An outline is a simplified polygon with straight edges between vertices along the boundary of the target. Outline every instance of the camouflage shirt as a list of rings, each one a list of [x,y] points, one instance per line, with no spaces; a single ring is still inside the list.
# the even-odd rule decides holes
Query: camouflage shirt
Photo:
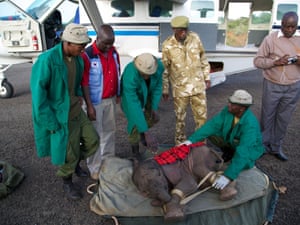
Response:
[[[183,97],[195,95],[204,92],[206,88],[205,81],[210,80],[209,75],[210,70],[210,66],[206,57],[204,48],[200,39],[198,35],[194,32],[189,31],[187,35],[186,39],[183,44],[177,41],[174,35],[171,36],[163,42],[162,49],[162,61],[165,67],[165,70],[163,76],[163,93],[169,93],[169,81],[172,86],[172,91],[173,97]]]

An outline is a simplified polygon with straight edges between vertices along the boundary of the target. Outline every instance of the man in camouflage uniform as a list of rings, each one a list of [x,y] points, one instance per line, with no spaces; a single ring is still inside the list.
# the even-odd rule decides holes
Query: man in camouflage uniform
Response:
[[[193,114],[197,130],[199,128],[205,123],[207,118],[206,89],[210,87],[210,77],[209,79],[210,66],[206,57],[202,43],[198,35],[194,32],[188,31],[189,19],[184,16],[178,16],[172,19],[171,24],[174,34],[166,39],[163,43],[162,48],[162,59],[165,69],[163,76],[163,99],[167,100],[169,96],[169,81],[172,86],[172,93],[174,100],[174,107],[176,118],[175,145],[177,145],[186,140],[185,129],[186,108],[190,103]]]

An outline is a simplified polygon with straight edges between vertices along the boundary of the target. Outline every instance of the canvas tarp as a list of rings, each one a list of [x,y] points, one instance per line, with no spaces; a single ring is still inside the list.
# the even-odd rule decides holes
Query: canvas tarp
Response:
[[[238,194],[234,199],[227,201],[222,201],[218,200],[219,194],[217,190],[211,189],[201,194],[188,203],[185,207],[186,217],[184,221],[176,222],[170,224],[183,225],[224,225],[228,224],[232,225],[236,224],[247,225],[259,225],[268,220],[270,204],[271,199],[275,191],[267,176],[257,168],[253,168],[242,172],[237,180],[237,186]],[[97,193],[94,194],[90,202],[90,209],[94,212],[102,216],[116,216],[121,221],[122,225],[130,225],[139,224],[147,225],[164,224],[163,217],[163,210],[159,207],[152,207],[150,203],[152,200],[141,196],[132,181],[132,174],[133,166],[131,160],[114,157],[104,160],[99,177],[99,185]]]

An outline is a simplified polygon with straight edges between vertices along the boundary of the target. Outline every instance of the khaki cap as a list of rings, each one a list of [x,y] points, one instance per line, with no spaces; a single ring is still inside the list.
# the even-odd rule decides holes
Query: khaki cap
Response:
[[[253,100],[252,97],[247,91],[243,90],[237,90],[232,94],[233,95],[229,97],[229,102],[232,103],[241,105],[245,106],[249,106],[253,104]]]
[[[79,24],[71,23],[70,22],[65,28],[62,35],[62,40],[65,41],[77,44],[86,44],[91,42],[91,38],[88,36],[87,32],[87,28]]]
[[[188,17],[184,16],[176,16],[178,17],[174,17],[171,21],[171,27],[174,28],[188,28],[189,24],[189,20]]]
[[[144,53],[139,55],[134,59],[134,64],[138,71],[142,73],[147,75],[151,75],[155,73],[157,69],[158,65],[157,60],[152,54],[148,53]]]

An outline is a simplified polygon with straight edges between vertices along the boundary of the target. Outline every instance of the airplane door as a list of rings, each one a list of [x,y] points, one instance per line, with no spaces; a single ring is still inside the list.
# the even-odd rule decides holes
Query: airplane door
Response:
[[[247,3],[243,2],[243,3],[230,2],[228,11],[227,20],[226,34],[225,41],[225,45],[231,47],[244,47],[247,45],[248,39],[249,20],[251,3]]]
[[[18,53],[28,58],[34,58],[41,52],[54,46],[54,42],[58,30],[62,28],[62,13],[57,9],[61,6],[66,5],[73,6],[64,11],[63,17],[68,17],[64,14],[73,14],[70,16],[74,17],[75,11],[73,5],[77,8],[79,3],[74,0],[70,1],[64,0],[33,0],[29,6],[19,6],[11,0],[2,0],[0,4],[1,9],[6,9],[1,11],[0,22],[0,33],[2,44],[7,50],[10,53]]]
[[[11,65],[26,62],[33,62],[41,52],[53,46],[53,44],[49,44],[47,39],[49,35],[53,38],[56,34],[56,28],[48,28],[53,25],[53,21],[56,21],[59,17],[57,13],[57,7],[61,6],[63,2],[70,2],[66,0],[38,0],[32,1],[30,5],[26,4],[20,6],[12,0],[0,0],[0,7],[1,11],[0,18],[0,91],[0,98],[8,98],[13,96],[13,86],[8,81],[4,73]],[[78,7],[78,1],[76,5],[76,0],[72,0],[73,4],[75,3],[76,7]],[[67,11],[71,11],[69,7]],[[53,32],[48,32],[52,29]],[[61,24],[59,21],[57,24]]]
[[[22,52],[39,52],[43,50],[43,43],[39,23],[27,14],[24,10],[20,8],[11,1],[0,1],[0,9],[6,9],[1,11],[0,22],[0,32],[1,40],[3,47],[7,48],[8,52],[18,53]]]

